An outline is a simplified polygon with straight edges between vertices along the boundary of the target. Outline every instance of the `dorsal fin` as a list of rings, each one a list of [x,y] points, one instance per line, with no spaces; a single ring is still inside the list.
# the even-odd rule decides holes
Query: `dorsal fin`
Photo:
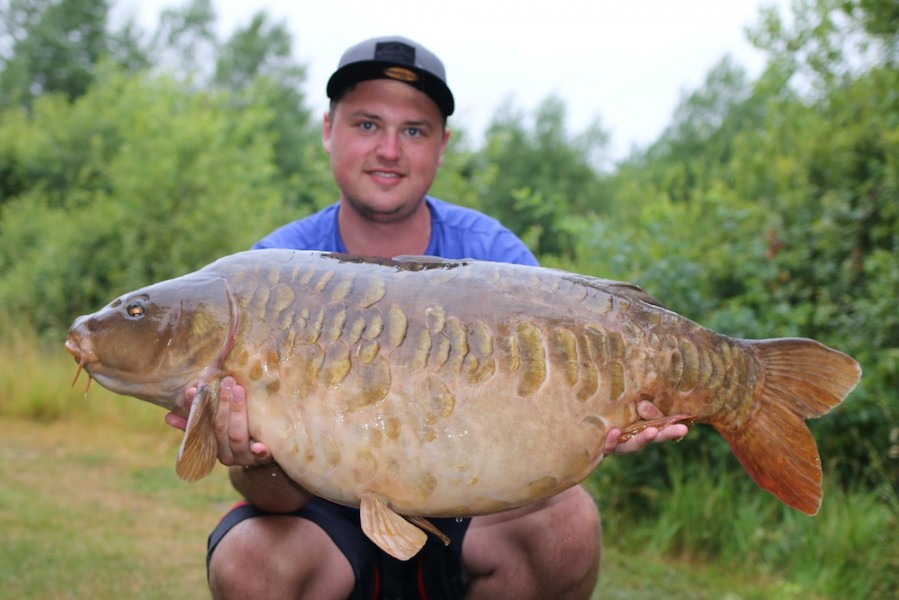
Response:
[[[613,281],[608,281],[609,287],[613,288],[615,292],[654,306],[667,309],[665,305],[640,287],[632,283]]]
[[[599,278],[582,275],[566,274],[566,279],[608,293],[615,295],[624,296],[655,306],[667,309],[665,305],[637,285],[632,283]]]

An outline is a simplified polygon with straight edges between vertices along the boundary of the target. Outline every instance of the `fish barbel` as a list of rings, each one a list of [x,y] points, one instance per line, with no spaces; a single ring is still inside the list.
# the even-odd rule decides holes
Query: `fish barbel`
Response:
[[[695,421],[713,425],[757,484],[798,510],[815,515],[822,501],[820,457],[804,419],[820,416],[841,402],[860,380],[860,366],[849,356],[809,339],[746,340],[720,335],[668,310],[636,286],[550,269],[478,261],[412,257],[383,260],[307,251],[259,250],[227,256],[195,272],[123,295],[99,311],[75,320],[65,345],[88,375],[110,390],[157,404],[188,418],[176,466],[178,475],[189,482],[206,476],[215,465],[217,448],[213,427],[221,378],[232,375],[246,390],[250,436],[268,446],[281,469],[311,493],[344,505],[361,507],[364,532],[386,552],[403,559],[413,556],[425,542],[426,517],[460,517],[487,514],[522,506],[555,495],[585,479],[601,461],[607,430],[620,427],[627,435],[646,426]],[[635,407],[648,399],[669,416],[661,421],[642,422]],[[199,386],[188,415],[185,390]]]

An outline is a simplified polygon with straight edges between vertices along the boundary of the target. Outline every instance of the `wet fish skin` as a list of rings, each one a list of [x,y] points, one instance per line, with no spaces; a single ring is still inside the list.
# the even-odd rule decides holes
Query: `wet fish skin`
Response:
[[[551,269],[422,257],[376,260],[313,252],[265,249],[225,257],[199,271],[126,294],[98,312],[75,320],[65,344],[92,378],[115,392],[131,395],[184,414],[186,389],[201,382],[179,455],[178,473],[190,481],[204,476],[214,466],[216,447],[212,428],[220,379],[230,374],[247,389],[251,435],[268,446],[285,472],[313,493],[346,505],[362,506],[368,535],[390,552],[407,557],[423,539],[392,517],[469,516],[509,509],[552,496],[586,478],[602,459],[605,434],[611,428],[640,429],[636,403],[648,399],[674,418],[709,423],[722,434],[756,483],[798,509],[813,515],[821,503],[821,468],[816,446],[803,421],[829,411],[854,388],[862,372],[853,359],[809,339],[745,340],[719,335],[668,310],[637,287]]]

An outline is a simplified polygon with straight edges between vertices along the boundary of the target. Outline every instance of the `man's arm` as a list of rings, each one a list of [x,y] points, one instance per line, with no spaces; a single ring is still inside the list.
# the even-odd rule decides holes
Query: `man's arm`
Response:
[[[251,467],[235,466],[229,467],[229,476],[235,489],[255,506],[263,510],[275,513],[287,513],[299,509],[311,498],[311,494],[287,476],[283,470],[275,463],[264,466]]]

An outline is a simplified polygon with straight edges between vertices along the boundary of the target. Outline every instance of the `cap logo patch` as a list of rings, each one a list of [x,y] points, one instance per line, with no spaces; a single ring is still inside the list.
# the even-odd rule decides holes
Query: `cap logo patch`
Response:
[[[390,78],[406,82],[413,82],[418,81],[419,77],[416,73],[408,69],[400,67],[389,67],[383,70],[384,75]]]
[[[393,41],[391,42],[381,42],[376,44],[374,56],[374,60],[410,65],[415,64],[415,48],[402,42]]]

